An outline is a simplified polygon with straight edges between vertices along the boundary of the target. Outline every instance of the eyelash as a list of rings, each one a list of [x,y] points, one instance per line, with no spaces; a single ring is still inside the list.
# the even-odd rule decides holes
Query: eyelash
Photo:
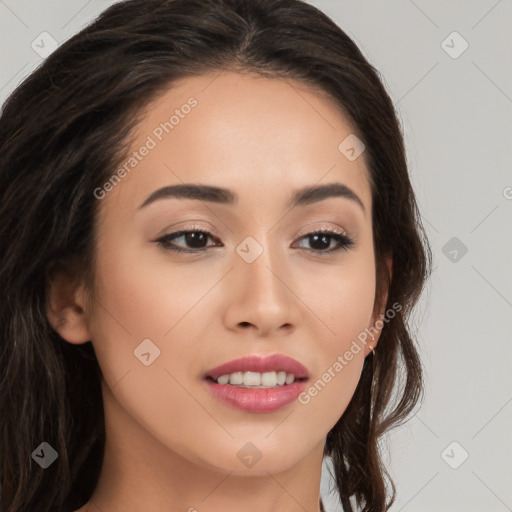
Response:
[[[309,232],[301,236],[299,240],[316,235],[326,235],[338,241],[339,245],[335,249],[325,250],[305,249],[309,252],[317,253],[317,254],[329,256],[340,251],[347,251],[354,245],[354,241],[346,235],[332,228],[326,228],[322,230]],[[202,229],[191,228],[178,231],[164,236],[154,241],[160,246],[166,250],[170,250],[176,253],[200,253],[213,248],[213,246],[197,249],[189,250],[174,246],[170,244],[170,241],[187,234],[196,233],[202,233],[213,239],[212,235],[209,232]]]

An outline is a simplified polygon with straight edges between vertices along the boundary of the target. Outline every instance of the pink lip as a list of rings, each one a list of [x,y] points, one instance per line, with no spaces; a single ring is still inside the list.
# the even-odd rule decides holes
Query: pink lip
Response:
[[[282,354],[274,354],[269,356],[248,356],[231,361],[207,371],[204,378],[210,377],[214,380],[223,375],[239,372],[249,371],[263,373],[263,372],[282,371],[293,374],[296,379],[304,379],[308,377],[308,372],[307,368],[297,361]]]
[[[234,360],[207,371],[204,376],[206,386],[214,396],[231,406],[247,412],[260,413],[269,413],[277,410],[293,402],[305,388],[308,375],[308,369],[297,361],[281,354],[276,354],[269,356],[249,356]],[[293,374],[297,380],[290,384],[277,387],[264,389],[239,387],[228,384],[218,384],[215,380],[222,375],[250,371],[262,373],[273,371],[277,372],[282,371]]]
[[[262,389],[254,388],[243,388],[226,384],[219,384],[211,380],[205,380],[205,383],[210,392],[217,398],[231,406],[246,412],[257,413],[270,413],[282,408],[296,400],[299,395],[306,387],[308,381],[296,381],[291,384],[273,388]]]

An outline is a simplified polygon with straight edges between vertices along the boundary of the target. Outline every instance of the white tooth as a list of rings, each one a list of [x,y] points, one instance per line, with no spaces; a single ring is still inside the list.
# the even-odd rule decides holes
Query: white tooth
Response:
[[[248,371],[244,373],[243,378],[243,385],[248,386],[257,386],[261,385],[261,375],[260,373]]]
[[[284,385],[286,381],[286,372],[282,371],[278,372],[277,373],[277,384],[280,385]]]
[[[216,381],[220,384],[229,384],[237,386],[248,387],[273,388],[286,384],[290,384],[294,382],[295,378],[293,374],[288,374],[283,371],[276,372],[274,371],[261,373],[248,371],[246,372],[236,372],[219,376]]]
[[[277,379],[276,372],[266,372],[261,374],[261,385],[267,387],[275,387],[277,384]]]
[[[243,372],[234,372],[236,373],[232,373],[229,378],[229,383],[232,385],[242,385],[244,380],[243,376]]]

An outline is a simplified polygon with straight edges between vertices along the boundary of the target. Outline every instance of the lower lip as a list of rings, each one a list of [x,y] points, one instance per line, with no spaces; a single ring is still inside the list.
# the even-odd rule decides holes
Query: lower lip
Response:
[[[291,384],[273,388],[260,389],[256,388],[243,388],[226,384],[219,384],[210,380],[205,380],[206,384],[211,393],[218,398],[229,405],[241,410],[254,413],[267,413],[276,411],[288,405],[297,399],[298,395],[305,389],[307,381],[296,381]]]

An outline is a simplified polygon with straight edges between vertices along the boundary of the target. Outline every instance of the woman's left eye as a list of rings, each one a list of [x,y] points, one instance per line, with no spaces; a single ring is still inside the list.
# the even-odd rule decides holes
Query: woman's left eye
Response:
[[[308,249],[307,250],[320,253],[330,254],[341,250],[346,251],[354,245],[354,241],[347,235],[337,231],[329,229],[325,230],[308,233],[300,238],[300,240],[305,239],[309,239],[310,243],[311,244],[319,246],[321,250]],[[328,250],[322,250],[328,248],[333,240],[337,241],[338,245]]]
[[[175,252],[199,253],[216,246],[215,245],[205,246],[204,243],[210,238],[214,239],[209,232],[201,230],[181,230],[164,236],[154,241],[167,250],[171,250]],[[311,252],[329,254],[341,250],[347,250],[354,245],[354,241],[346,235],[335,230],[327,230],[311,232],[302,236],[299,240],[308,239],[310,244],[316,245],[317,249],[305,249]],[[185,244],[189,244],[193,246],[185,248],[177,246],[173,241],[182,238]],[[337,241],[338,245],[336,247],[326,250],[330,247],[333,240]]]

